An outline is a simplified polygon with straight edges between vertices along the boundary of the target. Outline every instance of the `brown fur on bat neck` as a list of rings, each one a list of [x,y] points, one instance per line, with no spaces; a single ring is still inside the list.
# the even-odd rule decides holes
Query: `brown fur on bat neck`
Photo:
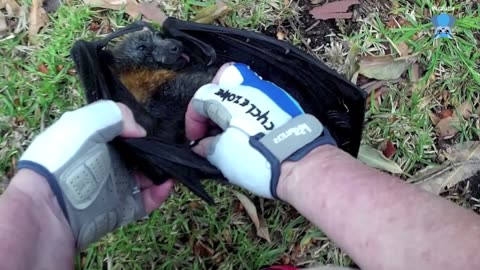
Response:
[[[119,74],[119,78],[122,83],[129,91],[139,103],[146,104],[154,94],[159,88],[162,85],[174,78],[176,74],[174,71],[165,69],[163,70],[152,70],[148,68],[138,68],[140,69],[130,70],[124,71]]]

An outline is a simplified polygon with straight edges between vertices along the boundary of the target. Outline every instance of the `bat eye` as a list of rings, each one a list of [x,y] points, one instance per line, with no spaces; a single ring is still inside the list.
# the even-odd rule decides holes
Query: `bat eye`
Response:
[[[146,46],[142,45],[141,45],[137,47],[137,50],[141,51],[145,51],[146,50]]]

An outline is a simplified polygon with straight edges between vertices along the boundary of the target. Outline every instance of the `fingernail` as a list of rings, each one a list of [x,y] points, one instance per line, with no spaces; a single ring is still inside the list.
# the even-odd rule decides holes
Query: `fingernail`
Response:
[[[192,148],[196,146],[196,144],[197,146],[200,140],[193,140],[189,142],[189,147]]]

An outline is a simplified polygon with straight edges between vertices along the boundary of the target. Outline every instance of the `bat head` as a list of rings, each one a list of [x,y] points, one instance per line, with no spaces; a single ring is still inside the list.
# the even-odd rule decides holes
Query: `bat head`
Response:
[[[434,39],[441,38],[453,38],[451,28],[447,26],[445,27],[437,27],[435,30]]]
[[[453,16],[444,13],[437,15],[432,18],[432,22],[435,27],[435,32],[434,37],[435,39],[440,38],[453,38],[451,29],[454,25],[456,20]]]
[[[157,31],[145,28],[140,31],[137,31],[129,34],[122,40],[111,50],[116,68],[120,70],[140,68],[161,69],[177,70],[182,68],[189,62],[189,58],[184,52],[183,44],[177,40],[163,37],[161,33]]]

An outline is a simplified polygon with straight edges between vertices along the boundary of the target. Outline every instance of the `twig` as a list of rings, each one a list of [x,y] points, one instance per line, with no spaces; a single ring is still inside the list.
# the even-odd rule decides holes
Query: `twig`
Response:
[[[310,26],[305,30],[305,32],[309,32],[319,24],[321,22],[318,20],[316,21]]]

